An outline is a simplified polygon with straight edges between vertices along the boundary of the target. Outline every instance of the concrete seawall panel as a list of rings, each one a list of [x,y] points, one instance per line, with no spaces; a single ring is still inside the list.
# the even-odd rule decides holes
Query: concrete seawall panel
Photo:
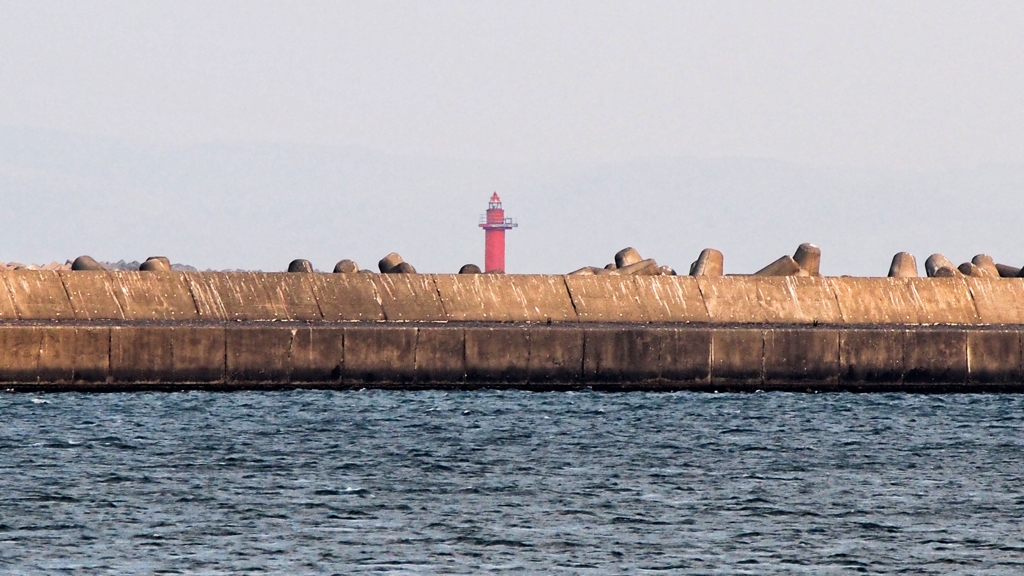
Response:
[[[233,321],[284,321],[288,320],[311,321],[323,320],[311,284],[306,274],[277,273],[273,274],[243,272],[239,273],[185,273],[199,318],[206,320]]]
[[[556,322],[575,321],[576,315],[564,279],[560,276],[533,276],[470,274],[457,275],[435,275],[434,279],[448,321],[501,322]]]
[[[632,276],[643,312],[642,316],[648,322],[671,323],[703,323],[711,321],[696,277],[687,276]]]
[[[375,274],[370,275],[380,299],[386,320],[391,321],[418,322],[446,321],[447,317],[439,294],[433,276],[416,274]]]
[[[308,277],[324,320],[328,322],[384,321],[385,317],[383,308],[372,277],[367,274],[313,274]]]
[[[465,328],[465,361],[467,380],[481,382],[527,382],[530,366],[530,332],[523,326],[509,327],[471,326]]]
[[[66,291],[58,273],[54,271],[12,271],[4,273],[4,279],[9,291],[15,312],[19,320],[72,320],[75,316]]]
[[[759,277],[754,280],[749,277],[696,277],[711,321],[718,323],[766,323],[803,324],[841,324],[842,320],[839,305],[831,285],[819,278],[785,277]]]
[[[462,328],[453,326],[436,326],[424,327],[420,326],[416,332],[415,355],[415,378],[421,382],[434,382],[451,383],[464,381],[466,376],[465,332]]]
[[[109,272],[102,271],[62,271],[58,273],[68,297],[75,319],[82,320],[125,320],[124,315],[115,295],[115,287]]]
[[[563,383],[581,382],[584,362],[584,332],[573,327],[566,327],[539,325],[529,326],[529,356],[527,368],[527,380],[532,383],[556,382]]]
[[[566,276],[565,281],[577,314],[578,322],[619,322],[640,323],[647,322],[648,318],[645,307],[641,305],[634,278],[630,276],[612,276]]]
[[[583,379],[592,382],[641,382],[658,379],[661,374],[660,358],[661,338],[658,332],[640,327],[596,327],[584,331]]]
[[[974,383],[1014,383],[1024,381],[1024,372],[1022,372],[1022,353],[1020,332],[1016,330],[1000,330],[996,331],[969,331],[966,339],[969,380]]]
[[[271,326],[233,326],[226,329],[225,336],[226,380],[233,381],[279,383],[286,383],[290,381],[290,359],[292,340],[296,329]]]
[[[711,383],[726,385],[759,385],[763,380],[764,334],[761,329],[716,329],[711,331],[712,349]]]
[[[289,380],[293,382],[340,382],[342,377],[342,369],[344,361],[344,329],[338,326],[311,326],[296,328],[293,333],[290,356]]]
[[[905,333],[902,329],[870,329],[844,330],[839,332],[840,354],[840,379],[845,382],[886,383],[893,383],[902,381],[904,370],[904,345]]]
[[[818,387],[837,384],[839,378],[840,368],[840,339],[838,330],[808,329],[770,329],[764,333],[764,379],[767,384],[784,384],[809,381],[818,383]]]
[[[344,331],[344,355],[342,369],[343,382],[403,382],[415,380],[416,374],[416,351],[417,331],[416,327],[390,326],[345,326]]]
[[[141,321],[145,320],[164,321],[188,321],[200,319],[189,285],[184,274],[179,272],[110,272],[113,292],[125,320]],[[71,278],[83,272],[68,272],[64,278]]]
[[[965,279],[975,305],[980,322],[984,324],[1001,325],[1024,325],[1024,278],[976,278],[972,277]]]
[[[959,330],[923,330],[919,331],[904,331],[904,383],[963,383],[967,381],[968,370],[967,359],[967,332]]]

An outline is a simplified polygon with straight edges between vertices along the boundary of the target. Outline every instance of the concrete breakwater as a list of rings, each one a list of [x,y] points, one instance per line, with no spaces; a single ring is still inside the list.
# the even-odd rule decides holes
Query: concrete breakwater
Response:
[[[559,388],[749,390],[761,389],[948,390],[1022,390],[1022,334],[1024,330],[1024,278],[895,278],[486,275],[11,271],[0,273],[0,379],[7,390],[91,390],[283,387],[442,387],[509,386],[539,389]]]

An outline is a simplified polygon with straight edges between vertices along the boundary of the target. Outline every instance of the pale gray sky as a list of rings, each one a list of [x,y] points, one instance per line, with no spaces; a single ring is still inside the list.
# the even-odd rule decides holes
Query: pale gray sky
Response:
[[[944,249],[958,262],[983,249],[1024,264],[1015,224],[1022,216],[1024,148],[1024,2],[600,2],[477,2],[0,2],[0,198],[19,208],[3,239],[2,261],[63,259],[87,250],[107,258],[140,258],[152,251],[206,266],[283,268],[285,257],[321,253],[320,268],[357,251],[365,264],[394,248],[419,255],[422,269],[453,270],[479,252],[475,220],[491,190],[499,190],[524,225],[509,236],[510,270],[555,271],[608,261],[607,250],[642,241],[682,270],[705,244],[732,249],[732,261],[752,268],[809,239],[836,253],[833,273],[883,273],[892,252],[919,243],[920,257]],[[39,226],[83,212],[103,212],[40,238]],[[137,222],[164,213],[174,226],[141,228]],[[318,204],[342,211],[330,219]],[[587,221],[578,219],[579,203],[586,203]],[[865,229],[865,223],[885,221],[884,229]],[[240,157],[237,146],[260,150]],[[894,204],[909,212],[891,216]]]

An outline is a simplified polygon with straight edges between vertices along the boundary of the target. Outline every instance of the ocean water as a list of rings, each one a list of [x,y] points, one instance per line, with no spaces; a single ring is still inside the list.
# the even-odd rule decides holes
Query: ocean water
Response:
[[[1024,574],[1024,395],[709,394],[341,391],[285,392],[0,395],[0,574],[356,574],[360,573],[689,574]]]

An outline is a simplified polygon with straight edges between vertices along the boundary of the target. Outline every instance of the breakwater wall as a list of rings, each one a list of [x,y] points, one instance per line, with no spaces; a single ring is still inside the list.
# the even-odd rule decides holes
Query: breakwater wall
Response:
[[[0,377],[6,390],[90,390],[287,387],[475,387],[646,389],[753,390],[760,389],[964,391],[1021,389],[1024,322],[1024,278],[877,278],[606,276],[11,271],[0,274]]]

